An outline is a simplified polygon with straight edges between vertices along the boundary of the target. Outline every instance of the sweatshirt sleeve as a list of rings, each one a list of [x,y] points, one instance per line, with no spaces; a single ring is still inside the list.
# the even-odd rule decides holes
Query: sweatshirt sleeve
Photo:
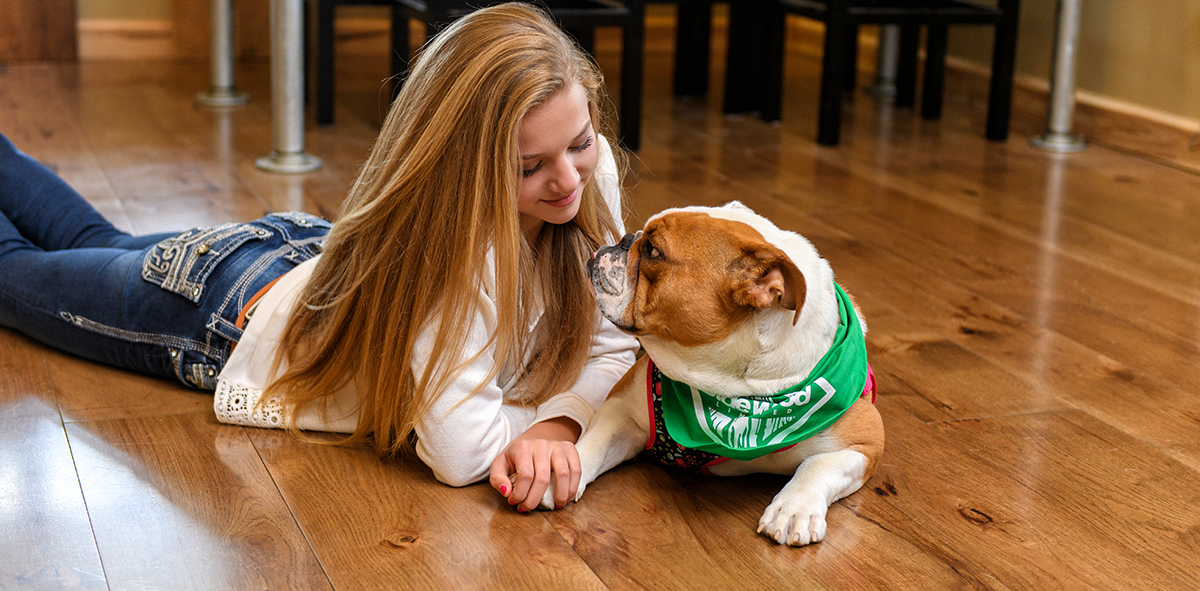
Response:
[[[486,379],[493,361],[492,348],[488,346],[488,336],[494,333],[496,315],[492,302],[484,297],[472,322],[460,361],[479,355],[459,373],[415,426],[417,436],[416,453],[429,466],[438,480],[452,486],[465,486],[486,477],[492,461],[509,443],[532,423],[532,410],[505,405],[502,391],[494,379]],[[413,370],[418,377],[425,371],[432,349],[434,337],[433,330],[425,330],[418,340]],[[482,383],[480,390],[472,395],[472,391]]]
[[[598,315],[587,362],[578,379],[567,391],[548,400],[537,408],[535,423],[562,416],[572,418],[586,430],[592,416],[604,401],[612,388],[634,363],[639,345],[636,339],[622,332],[606,319]]]

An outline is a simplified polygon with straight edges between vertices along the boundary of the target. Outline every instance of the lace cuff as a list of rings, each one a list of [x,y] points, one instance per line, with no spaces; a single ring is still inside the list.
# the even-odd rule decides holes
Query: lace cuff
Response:
[[[264,391],[219,379],[214,395],[214,410],[218,421],[224,423],[266,428],[285,428],[281,404],[276,398],[269,399],[261,405],[257,404]]]

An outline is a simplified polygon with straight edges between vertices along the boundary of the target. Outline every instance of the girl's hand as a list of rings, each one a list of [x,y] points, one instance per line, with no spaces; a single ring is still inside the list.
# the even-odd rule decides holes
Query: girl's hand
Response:
[[[580,460],[574,444],[581,433],[581,427],[570,418],[559,417],[535,424],[508,445],[493,461],[490,472],[490,484],[521,512],[531,511],[537,508],[553,480],[555,506],[560,509],[576,494],[581,476]]]

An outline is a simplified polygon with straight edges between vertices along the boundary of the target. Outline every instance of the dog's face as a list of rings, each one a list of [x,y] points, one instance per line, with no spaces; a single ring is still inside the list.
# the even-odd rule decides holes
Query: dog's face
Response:
[[[703,207],[669,211],[651,219],[641,232],[625,236],[619,244],[601,248],[587,266],[601,312],[616,326],[640,338],[651,337],[689,348],[723,341],[759,311],[778,305],[798,318],[806,293],[805,277],[781,249],[769,243],[752,225],[743,221],[710,215]]]

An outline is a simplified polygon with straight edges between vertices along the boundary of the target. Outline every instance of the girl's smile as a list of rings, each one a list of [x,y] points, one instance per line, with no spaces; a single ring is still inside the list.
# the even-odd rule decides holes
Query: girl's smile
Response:
[[[595,146],[597,139],[591,123],[586,90],[577,82],[554,93],[546,101],[530,110],[522,120],[519,134],[521,178],[518,202],[522,230],[530,241],[540,232],[543,223],[562,224],[572,220],[579,210],[580,196],[596,166],[598,152]]]

